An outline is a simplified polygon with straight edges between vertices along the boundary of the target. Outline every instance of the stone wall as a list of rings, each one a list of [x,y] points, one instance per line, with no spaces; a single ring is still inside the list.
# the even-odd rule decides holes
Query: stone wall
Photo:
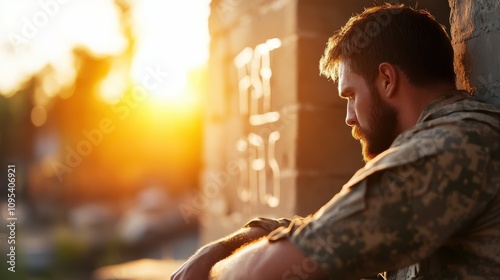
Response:
[[[450,21],[453,45],[455,52],[455,66],[458,80],[456,85],[460,88],[464,88],[475,92],[479,98],[500,106],[500,0],[449,0],[451,11]]]

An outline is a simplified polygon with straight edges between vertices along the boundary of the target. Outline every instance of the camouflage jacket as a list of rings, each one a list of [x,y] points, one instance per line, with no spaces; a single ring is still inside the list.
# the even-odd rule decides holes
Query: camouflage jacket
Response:
[[[359,279],[385,270],[388,279],[500,279],[500,110],[491,105],[480,103],[465,92],[455,92],[437,99],[426,107],[415,126],[399,135],[388,150],[376,157],[357,172],[329,202],[313,215],[303,218],[275,220],[260,218],[251,221],[247,226],[259,226],[272,231],[268,236],[270,242],[287,237],[305,255],[316,262],[328,274],[330,279]]]

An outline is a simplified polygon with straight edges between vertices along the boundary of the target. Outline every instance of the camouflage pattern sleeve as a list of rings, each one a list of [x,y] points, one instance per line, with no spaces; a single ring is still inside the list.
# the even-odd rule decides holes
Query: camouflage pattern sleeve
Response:
[[[293,223],[293,227],[283,230],[277,230],[268,236],[271,242],[287,237],[308,257],[316,262],[333,279],[359,279],[382,271],[395,270],[406,267],[427,258],[478,217],[498,194],[498,190],[488,187],[486,183],[487,172],[491,172],[489,151],[487,146],[474,142],[474,136],[456,133],[456,129],[446,127],[435,129],[427,136],[417,137],[401,146],[390,149],[375,159],[355,175],[332,200],[312,216]],[[424,278],[417,279],[463,279],[459,273],[451,270],[446,277]]]

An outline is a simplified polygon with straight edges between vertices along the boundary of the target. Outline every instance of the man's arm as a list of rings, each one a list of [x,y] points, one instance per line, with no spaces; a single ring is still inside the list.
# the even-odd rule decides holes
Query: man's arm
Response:
[[[201,248],[192,256],[176,271],[171,275],[171,280],[190,280],[207,279],[209,272],[213,265],[230,255],[234,251],[244,244],[251,242],[269,233],[266,229],[259,227],[245,227],[226,237],[206,245]]]
[[[262,218],[256,218],[247,223],[243,228],[228,236],[206,245],[201,248],[192,256],[176,271],[172,275],[171,280],[207,279],[209,272],[213,265],[232,254],[232,253],[243,245],[254,241],[268,234],[272,231],[281,226],[288,226],[292,220],[281,218],[283,219],[270,219],[260,217]],[[296,217],[293,219],[301,219],[301,217]]]
[[[308,279],[312,280],[317,279],[323,279],[325,274],[316,263],[304,256],[289,240],[285,239],[272,243],[268,242],[267,238],[263,238],[242,248],[229,257],[217,263],[211,271],[209,280],[252,279],[266,280],[285,279]]]

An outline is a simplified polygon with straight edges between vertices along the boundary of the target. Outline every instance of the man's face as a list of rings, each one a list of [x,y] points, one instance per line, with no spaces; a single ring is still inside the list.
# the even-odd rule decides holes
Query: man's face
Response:
[[[347,99],[347,103],[346,124],[352,127],[352,135],[356,139],[361,141],[363,158],[367,162],[390,147],[391,144],[398,134],[397,129],[397,111],[384,101],[381,96],[375,85],[368,85],[364,78],[359,75],[352,72],[348,66],[341,62],[339,70],[339,80],[338,84],[340,97]]]

